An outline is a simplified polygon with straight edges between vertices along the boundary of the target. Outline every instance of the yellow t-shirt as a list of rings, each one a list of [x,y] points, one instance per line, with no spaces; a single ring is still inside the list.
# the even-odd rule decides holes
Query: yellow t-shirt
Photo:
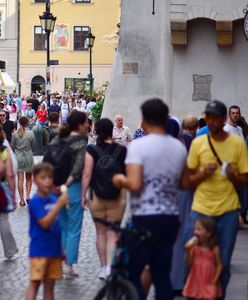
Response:
[[[4,149],[4,150],[0,152],[1,158],[4,163],[7,159],[7,154],[8,156],[7,149]]]
[[[225,213],[239,208],[240,206],[238,196],[234,186],[229,179],[221,174],[221,167],[219,166],[216,171],[196,188],[193,201],[192,210],[201,213],[208,215],[215,216],[221,215]],[[244,141],[236,135],[230,134],[228,138],[223,142],[218,142],[210,138],[213,146],[222,162],[226,161],[232,165],[239,174],[243,174],[248,173],[248,156],[247,147]],[[203,135],[193,140],[190,150],[187,162],[188,168],[202,170],[208,164],[218,162],[210,147],[208,142],[207,135]]]

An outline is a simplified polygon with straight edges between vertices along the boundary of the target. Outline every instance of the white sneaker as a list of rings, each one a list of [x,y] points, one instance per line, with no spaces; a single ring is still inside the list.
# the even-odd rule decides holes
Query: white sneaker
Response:
[[[105,269],[105,273],[107,278],[111,273],[111,266],[106,266]]]
[[[72,278],[79,277],[79,274],[75,272],[72,266],[70,265],[65,264],[64,268],[63,269],[63,274],[64,274],[66,278]]]
[[[106,278],[106,267],[105,266],[101,267],[101,268],[98,274],[98,278],[101,280],[105,280]]]

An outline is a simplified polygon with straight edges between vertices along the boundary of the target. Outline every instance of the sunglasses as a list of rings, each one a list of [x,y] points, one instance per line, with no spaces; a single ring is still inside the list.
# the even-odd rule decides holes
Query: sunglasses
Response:
[[[0,114],[0,117],[5,117],[5,114]]]

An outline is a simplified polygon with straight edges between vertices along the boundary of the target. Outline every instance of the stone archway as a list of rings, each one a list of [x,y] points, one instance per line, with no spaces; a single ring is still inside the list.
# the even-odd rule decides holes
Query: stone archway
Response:
[[[31,92],[34,93],[37,91],[41,92],[45,92],[45,81],[44,77],[43,77],[39,75],[38,75],[34,77],[33,76],[31,83]]]

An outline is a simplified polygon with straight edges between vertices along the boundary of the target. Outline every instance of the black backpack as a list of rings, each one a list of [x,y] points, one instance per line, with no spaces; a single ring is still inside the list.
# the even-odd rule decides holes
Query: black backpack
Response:
[[[92,187],[97,197],[105,199],[114,199],[118,197],[120,193],[120,189],[114,186],[112,182],[113,175],[118,173],[122,173],[121,166],[117,159],[122,150],[121,146],[117,145],[117,146],[113,153],[111,154],[108,153],[109,149],[103,150],[98,146],[95,146],[95,150],[99,157],[94,170],[94,174],[93,178]]]
[[[69,141],[66,141],[58,137],[57,141],[50,144],[49,144],[46,152],[44,156],[43,161],[44,162],[50,163],[54,168],[54,183],[56,186],[60,186],[66,182],[68,178],[72,168],[72,164],[73,150],[71,147],[71,144],[78,140],[82,139],[83,138],[78,136]]]

